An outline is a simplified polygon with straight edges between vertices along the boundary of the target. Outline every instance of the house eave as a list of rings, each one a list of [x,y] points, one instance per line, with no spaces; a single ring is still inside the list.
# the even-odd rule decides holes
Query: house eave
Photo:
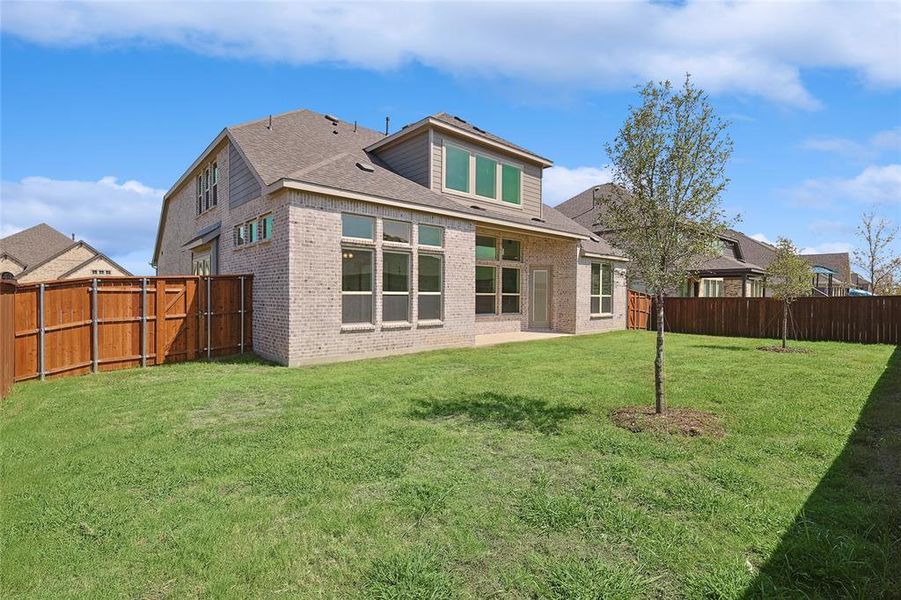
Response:
[[[289,189],[330,196],[335,196],[348,199],[401,208],[429,214],[436,214],[479,223],[484,223],[512,229],[534,232],[550,236],[581,240],[588,240],[590,236],[518,223],[502,219],[419,205],[384,197],[361,193],[297,180],[282,179],[267,187],[266,193],[273,193],[282,189]]]

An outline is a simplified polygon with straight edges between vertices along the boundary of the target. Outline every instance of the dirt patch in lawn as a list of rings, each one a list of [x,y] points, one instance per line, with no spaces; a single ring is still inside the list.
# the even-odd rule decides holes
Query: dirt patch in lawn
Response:
[[[756,349],[761,351],[779,353],[788,353],[807,354],[811,353],[811,350],[805,348],[795,347],[786,347],[784,348],[780,346],[761,346]]]
[[[695,437],[701,436],[722,437],[724,432],[720,419],[714,415],[701,411],[683,408],[671,408],[663,415],[656,414],[653,406],[631,406],[617,409],[611,412],[611,418],[616,425],[636,433],[641,432],[662,433]]]

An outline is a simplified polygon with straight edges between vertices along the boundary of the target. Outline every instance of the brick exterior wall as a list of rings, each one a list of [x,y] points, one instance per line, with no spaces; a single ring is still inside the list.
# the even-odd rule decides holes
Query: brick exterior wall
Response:
[[[723,292],[725,297],[743,297],[743,278],[724,278],[723,283]]]
[[[18,280],[21,283],[25,283],[51,280],[59,278],[63,274],[71,270],[96,254],[84,246],[76,246],[27,274]]]
[[[600,259],[593,259],[583,256],[578,259],[577,270],[576,312],[575,316],[576,324],[574,333],[578,334],[597,333],[625,329],[627,325],[627,263],[619,262],[613,262],[614,285],[613,290],[613,316],[591,316],[590,311],[591,262],[606,262]]]
[[[291,233],[290,292],[291,337],[287,364],[294,365],[355,357],[385,355],[441,347],[465,346],[474,344],[474,293],[474,225],[467,221],[371,204],[291,191],[290,208]],[[342,325],[341,258],[342,247],[362,247],[374,251],[374,308],[372,325]],[[444,248],[440,251],[423,247],[420,251],[443,255],[443,323],[420,322],[417,315],[418,223],[444,226]],[[382,251],[388,249],[413,249],[411,275],[411,322],[407,325],[386,324],[382,320]],[[375,217],[375,240],[370,245],[342,240],[341,212]],[[412,222],[412,245],[406,246],[381,242],[383,218]]]

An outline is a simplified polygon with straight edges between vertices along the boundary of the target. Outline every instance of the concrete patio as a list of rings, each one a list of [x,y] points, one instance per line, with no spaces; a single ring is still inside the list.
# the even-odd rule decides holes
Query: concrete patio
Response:
[[[475,335],[475,346],[488,346],[507,343],[533,341],[568,336],[572,334],[552,332],[538,331],[520,331],[516,332],[508,332],[491,334]]]

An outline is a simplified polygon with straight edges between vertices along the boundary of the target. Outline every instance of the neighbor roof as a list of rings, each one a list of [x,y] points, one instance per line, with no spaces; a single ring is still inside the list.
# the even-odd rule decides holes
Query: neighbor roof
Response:
[[[28,269],[40,264],[75,244],[74,240],[43,222],[34,226],[4,238],[0,239],[0,254],[7,254]]]
[[[805,254],[801,256],[813,266],[821,266],[829,269],[837,273],[839,278],[843,282],[850,282],[850,257],[848,253],[825,253],[823,254]]]

